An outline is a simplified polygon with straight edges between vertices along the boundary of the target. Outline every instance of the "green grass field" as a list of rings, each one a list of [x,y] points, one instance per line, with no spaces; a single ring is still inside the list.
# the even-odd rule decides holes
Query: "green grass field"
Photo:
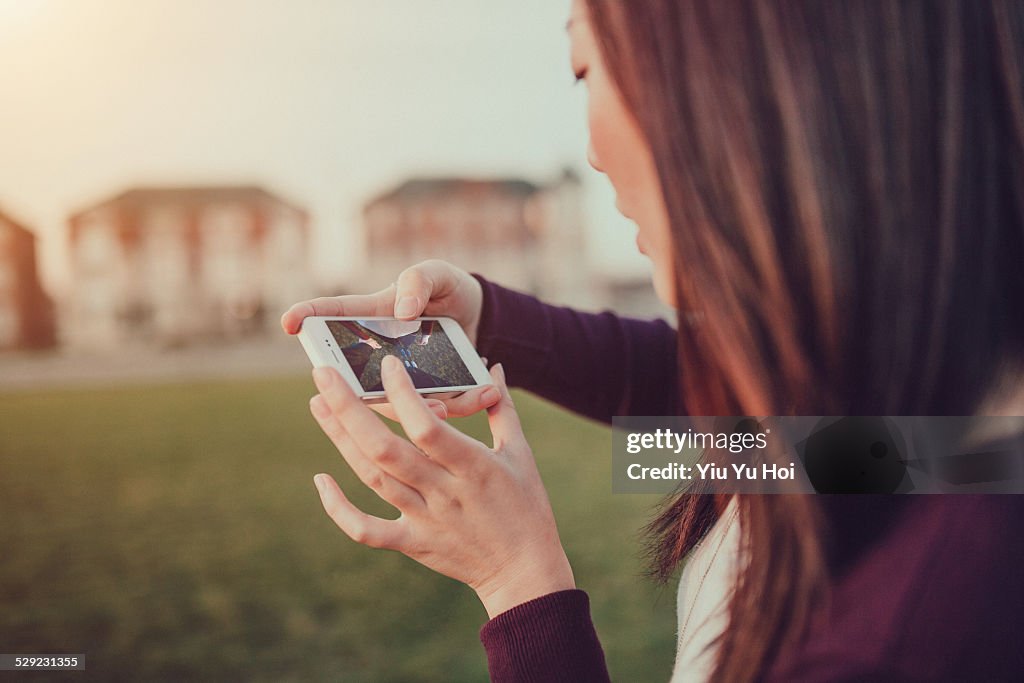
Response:
[[[308,377],[299,378],[0,395],[0,653],[87,653],[87,674],[68,674],[67,680],[486,681],[486,663],[477,633],[487,616],[471,590],[396,553],[357,547],[324,515],[310,478],[318,471],[330,471],[363,509],[387,516],[390,509],[358,482],[308,414],[307,399],[315,391]],[[590,592],[595,619],[615,680],[668,680],[674,651],[674,584],[662,590],[641,576],[638,533],[657,498],[610,494],[610,432],[522,393],[516,400],[547,487],[579,586]],[[462,429],[489,442],[485,419],[479,416],[458,422]]]

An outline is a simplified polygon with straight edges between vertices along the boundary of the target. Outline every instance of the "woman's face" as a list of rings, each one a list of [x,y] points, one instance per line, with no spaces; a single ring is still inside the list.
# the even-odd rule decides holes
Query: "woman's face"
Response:
[[[585,80],[588,90],[588,120],[590,135],[588,159],[592,167],[608,177],[616,193],[616,208],[638,225],[637,247],[652,260],[654,269],[653,282],[656,293],[663,302],[674,307],[675,299],[672,248],[667,216],[652,153],[635,120],[623,101],[605,66],[589,21],[584,0],[573,0],[568,28],[571,45],[571,65],[575,74]]]

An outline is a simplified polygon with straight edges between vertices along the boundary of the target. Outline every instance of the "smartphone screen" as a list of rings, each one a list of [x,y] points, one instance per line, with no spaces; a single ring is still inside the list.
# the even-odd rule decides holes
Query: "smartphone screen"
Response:
[[[327,326],[364,391],[383,391],[380,369],[381,361],[386,354],[398,357],[405,367],[417,389],[456,387],[476,384],[475,380],[440,323],[435,320],[402,321],[398,320],[326,320]]]

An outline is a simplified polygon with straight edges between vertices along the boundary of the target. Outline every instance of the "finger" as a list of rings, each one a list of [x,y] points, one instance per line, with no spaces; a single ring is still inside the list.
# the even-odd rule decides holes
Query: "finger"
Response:
[[[359,450],[341,424],[334,418],[328,405],[321,395],[316,395],[310,401],[310,410],[319,425],[359,479],[382,499],[400,510],[413,510],[427,503],[420,492],[399,481],[382,470]]]
[[[314,316],[352,316],[356,315],[377,316],[391,315],[396,285],[392,285],[373,294],[361,295],[350,295],[334,297],[323,297],[302,302],[295,304],[282,315],[281,324],[285,332],[295,335],[300,329],[303,318]]]
[[[494,385],[489,385],[470,390],[450,399],[443,399],[449,417],[465,417],[486,409],[497,403],[501,397],[500,391]]]
[[[436,399],[427,399],[425,402],[430,410],[440,419],[446,419],[450,416],[448,408],[442,400]],[[379,414],[393,421],[398,421],[398,418],[394,411],[393,407],[388,403],[374,403],[369,405],[370,408]],[[453,415],[457,417],[462,415]]]
[[[314,370],[313,375],[317,386],[335,418],[349,435],[356,447],[381,469],[414,489],[421,490],[435,484],[443,469],[436,463],[425,457],[414,447],[387,428],[357,396],[334,368],[322,367]]]
[[[527,445],[520,421],[506,383],[505,373],[502,364],[498,363],[491,368],[491,375],[501,394],[501,399],[488,409],[488,419],[494,442],[494,451],[500,451],[521,452],[520,446],[526,447]]]
[[[387,520],[366,514],[357,508],[350,502],[332,477],[322,473],[314,476],[314,482],[319,493],[325,511],[335,524],[353,540],[368,547],[401,550],[406,528],[400,518],[396,520]]]
[[[428,260],[410,267],[400,274],[396,284],[396,290],[394,316],[400,319],[412,319],[422,314],[431,300],[443,297],[455,287],[455,281],[450,264],[437,260]]]
[[[416,392],[411,379],[399,360],[391,355],[382,360],[381,374],[385,392],[406,434],[413,443],[452,473],[458,471],[466,456],[474,451],[477,443],[435,416],[427,407],[422,397]]]

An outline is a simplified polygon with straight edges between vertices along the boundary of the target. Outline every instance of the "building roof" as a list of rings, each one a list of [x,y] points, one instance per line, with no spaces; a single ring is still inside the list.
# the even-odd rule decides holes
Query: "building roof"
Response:
[[[161,204],[190,205],[194,206],[218,202],[271,203],[286,206],[300,212],[305,213],[300,207],[256,185],[239,185],[237,186],[211,186],[145,187],[129,189],[109,199],[93,205],[74,214],[76,216],[101,208],[116,207],[144,207]]]
[[[404,202],[414,201],[430,197],[460,194],[471,194],[495,192],[507,195],[526,197],[538,192],[541,188],[535,184],[522,179],[512,178],[481,179],[458,177],[422,177],[409,179],[388,192],[379,195],[371,199],[365,206],[369,207],[381,202],[399,201]]]
[[[2,224],[13,228],[16,232],[23,233],[35,240],[36,235],[22,223],[14,218],[0,207],[0,224]]]

